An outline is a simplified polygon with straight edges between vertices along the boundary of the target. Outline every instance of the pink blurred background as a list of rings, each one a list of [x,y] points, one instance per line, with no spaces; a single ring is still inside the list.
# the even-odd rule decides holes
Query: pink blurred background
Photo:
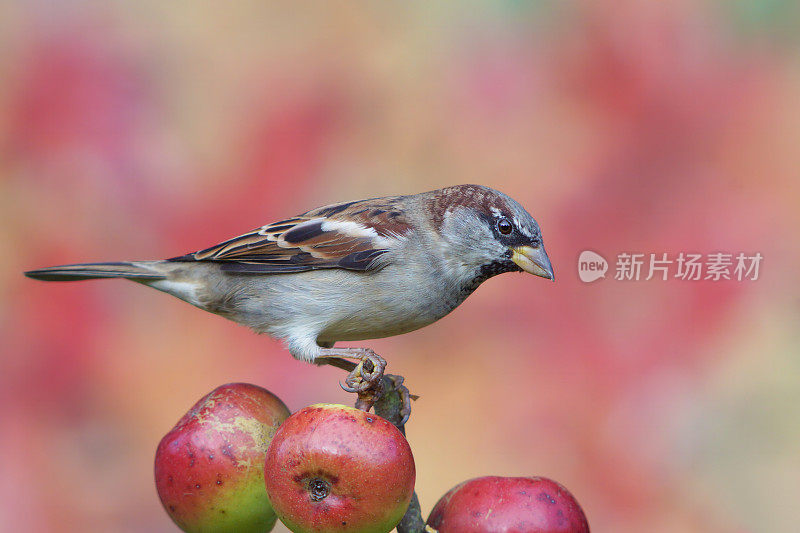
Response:
[[[800,304],[797,275],[800,216],[800,7],[789,0],[717,2],[468,2],[455,7],[425,3],[313,3],[313,9],[248,2],[211,6],[194,2],[13,2],[0,5],[0,127],[0,296],[0,531],[173,531],[155,493],[151,464],[158,440],[197,399],[221,383],[244,380],[268,387],[294,410],[315,402],[353,402],[338,386],[340,371],[297,363],[278,343],[152,290],[119,281],[55,285],[25,279],[22,270],[75,261],[167,258],[210,245],[258,226],[326,203],[475,182],[504,190],[527,206],[540,223],[558,277],[555,285],[530,276],[508,275],[490,280],[449,317],[419,332],[370,343],[420,397],[407,430],[418,465],[417,488],[425,514],[453,484],[478,475],[548,475],[566,485],[583,505],[595,532],[796,532],[800,494]],[[618,252],[760,252],[764,257],[758,281],[614,281],[613,272],[591,285],[578,281],[577,256],[587,248],[613,260]]]

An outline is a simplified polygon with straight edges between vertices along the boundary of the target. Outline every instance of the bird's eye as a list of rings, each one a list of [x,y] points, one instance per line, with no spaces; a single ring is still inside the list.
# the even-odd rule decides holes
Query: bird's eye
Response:
[[[506,218],[502,218],[498,220],[497,225],[498,230],[501,234],[506,235],[510,234],[513,230],[512,224]]]

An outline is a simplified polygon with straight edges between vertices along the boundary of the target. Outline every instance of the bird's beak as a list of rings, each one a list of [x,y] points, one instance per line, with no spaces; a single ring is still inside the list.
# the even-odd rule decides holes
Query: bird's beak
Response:
[[[516,264],[524,271],[554,281],[554,274],[552,265],[546,253],[543,244],[537,247],[523,246],[519,246],[512,249],[513,254],[511,259]]]

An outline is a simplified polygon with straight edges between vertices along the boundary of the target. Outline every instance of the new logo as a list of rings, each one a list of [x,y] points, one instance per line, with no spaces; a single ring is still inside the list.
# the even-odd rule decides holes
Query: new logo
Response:
[[[600,255],[592,251],[587,250],[580,253],[578,261],[578,273],[580,280],[587,283],[595,281],[601,278],[605,278],[605,274],[608,269],[608,262]]]

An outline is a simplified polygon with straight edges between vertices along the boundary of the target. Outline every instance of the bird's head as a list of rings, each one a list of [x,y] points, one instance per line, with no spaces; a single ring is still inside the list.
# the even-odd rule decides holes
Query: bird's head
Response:
[[[436,191],[430,203],[434,221],[438,224],[442,238],[450,250],[450,255],[462,268],[476,270],[476,275],[484,279],[499,273],[513,271],[523,271],[554,281],[554,271],[544,247],[538,223],[521,205],[509,196],[487,187],[475,185],[460,185]]]

